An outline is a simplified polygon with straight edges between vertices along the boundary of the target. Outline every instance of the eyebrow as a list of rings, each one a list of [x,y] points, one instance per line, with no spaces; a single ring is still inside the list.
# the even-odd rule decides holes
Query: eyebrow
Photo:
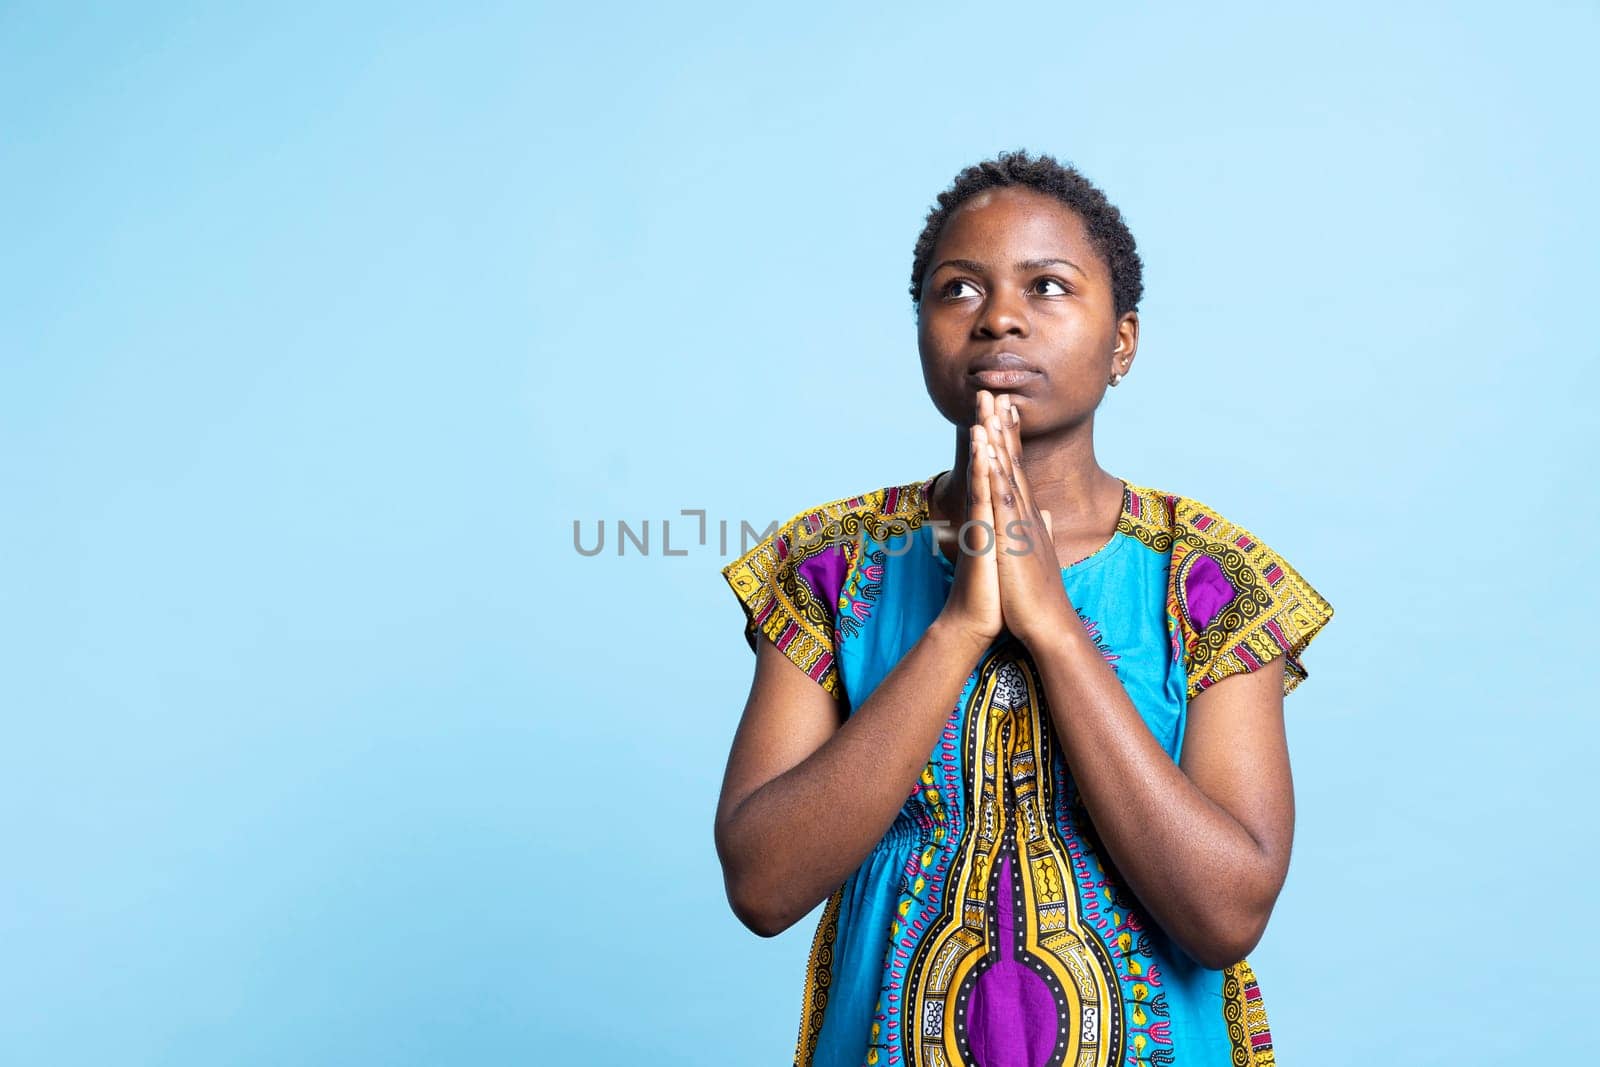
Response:
[[[1050,257],[1020,261],[1014,265],[1014,270],[1019,273],[1055,265],[1066,265],[1082,275],[1088,277],[1087,273],[1073,261],[1057,257]],[[930,274],[947,266],[980,274],[987,273],[988,267],[980,262],[964,259],[948,259],[935,266]]]

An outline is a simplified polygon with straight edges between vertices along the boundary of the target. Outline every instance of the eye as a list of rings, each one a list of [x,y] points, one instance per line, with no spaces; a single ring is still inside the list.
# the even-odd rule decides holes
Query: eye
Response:
[[[1047,277],[1039,280],[1035,285],[1055,285],[1062,290],[1061,295],[1065,295],[1070,294],[1071,290],[1069,286],[1062,280],[1052,277]],[[1046,294],[1049,295],[1057,295],[1055,294]]]
[[[945,285],[941,291],[942,295],[948,298],[954,295],[953,290],[958,286],[971,286],[971,283],[965,279],[958,279],[953,280]]]

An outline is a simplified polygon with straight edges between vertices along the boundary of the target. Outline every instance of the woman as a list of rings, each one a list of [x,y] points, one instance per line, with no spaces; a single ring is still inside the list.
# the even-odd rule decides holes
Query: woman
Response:
[[[1325,600],[1263,542],[1193,499],[1129,483],[1098,466],[1092,433],[1100,400],[1129,373],[1137,350],[1140,259],[1119,211],[1079,173],[1046,156],[1006,153],[962,172],[939,200],[915,249],[911,289],[925,381],[935,406],[957,429],[954,465],[939,475],[831,501],[800,513],[723,570],[747,614],[746,636],[757,655],[753,685],[730,755],[714,829],[731,906],[752,931],[772,937],[825,902],[811,949],[795,1063],[802,1065],[1164,1065],[1273,1063],[1265,1011],[1246,955],[1258,942],[1287,873],[1294,805],[1282,714],[1283,698],[1306,674],[1299,655],[1333,613]]]

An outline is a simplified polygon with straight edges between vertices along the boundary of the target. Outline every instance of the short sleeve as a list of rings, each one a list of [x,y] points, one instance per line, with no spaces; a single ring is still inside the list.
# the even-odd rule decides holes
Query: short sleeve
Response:
[[[745,612],[745,638],[754,652],[758,634],[773,643],[781,653],[838,700],[846,701],[838,669],[836,617],[838,600],[857,544],[841,535],[839,522],[825,507],[794,516],[721,571]]]
[[[1309,644],[1333,616],[1333,608],[1294,567],[1248,531],[1227,522],[1205,507],[1188,502],[1175,513],[1171,577],[1172,595],[1183,631],[1189,699],[1230,675],[1254,671],[1280,655],[1284,656],[1284,690],[1285,696],[1309,676],[1302,657]]]

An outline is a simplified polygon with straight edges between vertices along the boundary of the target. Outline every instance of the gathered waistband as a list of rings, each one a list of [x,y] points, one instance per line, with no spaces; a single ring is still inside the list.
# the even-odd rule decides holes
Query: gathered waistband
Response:
[[[873,852],[893,850],[920,849],[929,839],[931,828],[926,830],[913,821],[900,816],[874,847]]]

